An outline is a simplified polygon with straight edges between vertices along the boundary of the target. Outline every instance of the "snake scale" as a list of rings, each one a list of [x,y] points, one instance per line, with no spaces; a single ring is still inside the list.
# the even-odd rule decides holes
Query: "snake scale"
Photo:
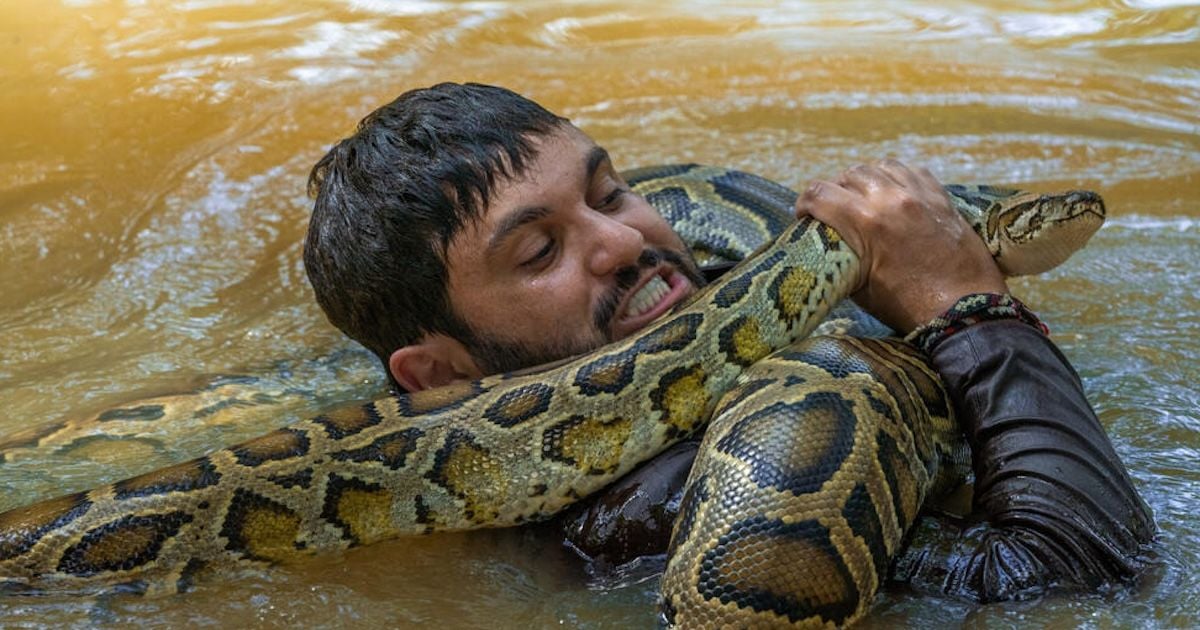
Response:
[[[925,496],[959,480],[944,472],[962,454],[943,391],[920,357],[899,342],[838,337],[805,338],[848,293],[859,261],[835,232],[811,219],[785,224],[792,194],[751,175],[687,165],[632,172],[629,181],[666,215],[683,213],[717,238],[700,253],[734,258],[764,232],[779,235],[678,309],[634,336],[550,368],[504,375],[337,409],[181,464],[0,514],[0,582],[9,590],[85,589],[132,585],[149,592],[172,592],[201,570],[278,561],[409,534],[512,525],[545,518],[599,489],[680,439],[698,433],[714,418],[689,484],[663,584],[666,620],[687,627],[792,623],[848,623],[864,614],[889,560]],[[1084,243],[1103,218],[1103,205],[1093,193],[1036,196],[988,188],[947,187],[948,193],[1013,274],[1051,268]]]

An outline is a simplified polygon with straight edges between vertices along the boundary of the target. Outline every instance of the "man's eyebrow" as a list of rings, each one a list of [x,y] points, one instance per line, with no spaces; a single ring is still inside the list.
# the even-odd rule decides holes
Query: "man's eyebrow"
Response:
[[[521,208],[505,217],[499,224],[489,240],[485,254],[490,255],[501,246],[503,242],[518,229],[527,224],[538,220],[550,214],[550,208],[534,206]],[[586,156],[585,165],[587,181],[591,179],[602,164],[610,159],[607,150],[597,145],[592,147]]]
[[[597,145],[592,147],[588,154],[586,161],[586,173],[589,180],[594,176],[601,164],[610,159],[608,152],[602,147]]]
[[[491,254],[502,245],[502,243],[518,229],[527,224],[538,220],[550,214],[550,209],[542,206],[523,207],[503,218],[489,240],[486,250],[487,255]]]

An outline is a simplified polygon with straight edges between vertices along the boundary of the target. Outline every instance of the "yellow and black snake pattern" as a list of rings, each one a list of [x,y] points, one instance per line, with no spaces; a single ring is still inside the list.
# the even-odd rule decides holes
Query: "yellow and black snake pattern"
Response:
[[[739,378],[739,384],[721,399],[706,433],[688,481],[662,584],[664,617],[671,624],[687,628],[846,624],[865,613],[926,498],[962,483],[970,457],[938,379],[915,349],[899,340],[834,336],[813,336],[756,362]]]
[[[715,409],[720,410],[710,446],[694,472],[664,583],[664,612],[681,625],[756,625],[762,600],[776,621],[846,623],[860,616],[872,598],[881,572],[925,496],[935,489],[943,463],[962,459],[937,381],[914,355],[896,342],[823,339],[800,343],[848,293],[859,261],[835,232],[807,219],[783,226],[777,238],[680,308],[633,337],[543,371],[506,375],[333,410],[249,441],[161,470],[0,514],[0,581],[10,589],[90,588],[134,583],[149,591],[171,591],[199,570],[287,559],[408,534],[511,525],[547,517],[623,475],[670,444],[704,429]],[[669,195],[694,212],[701,206],[739,211],[760,201],[727,170],[667,167],[635,181],[648,198]],[[1082,224],[1103,213],[1098,197],[1074,194],[1027,199],[1009,194],[956,196],[958,206],[989,206],[972,220],[986,240],[988,225],[1003,231],[1022,222],[1001,215],[1036,213],[1038,226]],[[740,551],[767,539],[809,553],[799,580],[783,581],[787,569],[768,562],[775,545],[743,558]],[[999,261],[1027,261],[1025,251],[1001,248]],[[768,524],[748,530],[739,524],[757,519]],[[762,588],[789,583],[792,593]],[[817,482],[803,472],[810,458]],[[824,581],[835,574],[841,581],[832,589]],[[1064,233],[1037,228],[1060,241]],[[1069,248],[1081,246],[1095,226]],[[763,428],[778,420],[785,428]]]

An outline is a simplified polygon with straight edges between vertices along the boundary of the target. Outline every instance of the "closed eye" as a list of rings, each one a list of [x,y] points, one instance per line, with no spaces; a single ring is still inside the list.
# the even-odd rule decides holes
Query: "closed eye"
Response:
[[[521,266],[530,267],[534,266],[545,259],[552,255],[555,247],[555,241],[552,239],[547,239],[546,244],[531,257],[521,263]]]
[[[604,198],[597,209],[603,211],[613,211],[623,195],[629,192],[628,189],[617,187]]]

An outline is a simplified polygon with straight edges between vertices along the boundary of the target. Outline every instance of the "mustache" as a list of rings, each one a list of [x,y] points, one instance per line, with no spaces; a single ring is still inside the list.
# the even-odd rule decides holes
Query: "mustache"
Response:
[[[642,252],[635,264],[620,269],[616,272],[614,285],[597,306],[594,312],[594,323],[597,329],[611,337],[611,322],[621,301],[637,282],[643,271],[657,266],[664,261],[678,269],[697,286],[703,286],[704,282],[695,267],[674,251],[649,248]]]

